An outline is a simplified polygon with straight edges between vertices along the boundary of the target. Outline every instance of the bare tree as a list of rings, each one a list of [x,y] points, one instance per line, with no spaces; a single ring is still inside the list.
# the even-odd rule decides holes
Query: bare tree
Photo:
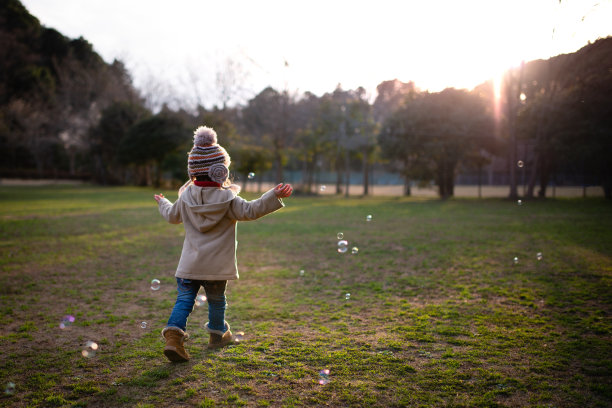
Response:
[[[218,98],[221,103],[221,107],[224,112],[231,101],[237,102],[243,96],[245,91],[244,84],[248,77],[249,73],[240,62],[232,58],[226,58],[222,67],[218,69],[216,76],[216,90],[218,94]]]

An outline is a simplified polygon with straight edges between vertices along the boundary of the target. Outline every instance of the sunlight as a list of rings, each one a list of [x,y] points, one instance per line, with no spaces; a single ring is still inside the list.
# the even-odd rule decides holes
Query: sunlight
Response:
[[[501,115],[501,90],[504,72],[500,72],[500,73],[496,75],[492,78],[493,84],[493,91],[494,101],[493,99],[494,107],[494,111],[493,109],[494,114],[495,122],[498,123],[500,119]]]

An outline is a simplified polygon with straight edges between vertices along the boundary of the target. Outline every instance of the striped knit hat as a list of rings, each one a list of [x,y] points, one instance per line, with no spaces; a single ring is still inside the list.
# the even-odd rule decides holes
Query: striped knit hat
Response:
[[[222,184],[226,181],[229,175],[229,168],[231,161],[230,157],[225,149],[217,143],[217,134],[212,128],[201,126],[194,131],[194,145],[189,153],[188,162],[188,170],[190,178],[203,175],[208,175],[212,181]]]

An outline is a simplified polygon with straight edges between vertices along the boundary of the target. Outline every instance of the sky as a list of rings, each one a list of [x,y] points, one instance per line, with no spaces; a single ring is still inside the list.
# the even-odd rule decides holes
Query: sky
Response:
[[[414,81],[417,87],[435,92],[450,87],[471,89],[486,80],[499,78],[505,69],[519,65],[522,60],[544,59],[563,53],[573,52],[598,38],[612,35],[612,0],[369,0],[308,0],[229,0],[223,1],[189,0],[22,0],[25,7],[47,27],[54,28],[70,38],[85,37],[108,63],[120,58],[132,74],[135,85],[151,98],[186,107],[199,103],[209,108],[223,100],[216,78],[234,79],[229,104],[244,102],[268,86],[300,94],[308,91],[318,95],[333,91],[339,83],[345,89],[365,88],[372,99],[377,85],[384,80]]]

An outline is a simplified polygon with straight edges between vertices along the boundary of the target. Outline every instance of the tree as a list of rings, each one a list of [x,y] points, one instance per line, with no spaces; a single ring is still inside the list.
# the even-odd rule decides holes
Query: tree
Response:
[[[423,123],[423,117],[425,113],[422,109],[422,104],[415,93],[407,98],[401,108],[396,111],[384,122],[379,135],[379,140],[383,157],[389,160],[392,169],[399,172],[404,179],[404,195],[411,196],[411,185],[414,180],[425,181],[432,177],[425,149],[425,135],[421,130]]]
[[[350,142],[351,149],[361,158],[363,179],[363,195],[369,195],[369,175],[370,165],[373,159],[377,144],[377,125],[374,120],[372,107],[366,99],[365,90],[362,88],[358,88],[355,93],[355,98],[349,105],[349,114],[348,131],[353,135]]]
[[[275,180],[278,184],[283,181],[283,168],[286,157],[285,150],[290,132],[289,123],[292,115],[291,106],[291,100],[287,92],[280,93],[272,88],[269,86],[249,101],[243,112],[243,117],[247,131],[257,137],[260,145],[268,141],[271,145],[273,154],[273,160],[275,172]]]
[[[150,113],[139,105],[126,102],[118,102],[112,104],[102,111],[101,117],[97,125],[91,128],[89,134],[89,146],[93,159],[94,173],[97,181],[103,184],[116,183],[124,182],[123,172],[119,165],[121,164],[117,156],[117,148],[127,136],[130,128],[143,118],[148,116]]]
[[[541,185],[537,196],[545,197],[547,186],[559,171],[581,174],[582,184],[601,183],[606,191],[606,180],[610,179],[607,159],[612,153],[609,142],[610,122],[611,111],[609,107],[612,102],[610,95],[610,85],[612,74],[607,68],[612,62],[611,56],[612,38],[600,40],[572,54],[561,55],[545,60],[533,61],[525,65],[524,105],[519,113],[519,130],[523,140],[533,146],[533,160],[530,164],[530,174],[526,196],[533,197],[536,181]]]
[[[243,189],[246,191],[250,173],[257,174],[262,173],[270,169],[272,163],[269,151],[260,146],[252,145],[243,145],[232,151],[232,161],[236,164],[234,168],[242,177],[243,183]]]
[[[454,195],[454,182],[459,163],[466,159],[467,155],[479,139],[492,133],[492,123],[482,101],[477,95],[471,94],[466,91],[448,88],[441,92],[433,94],[425,94],[424,102],[425,114],[425,122],[422,129],[427,136],[425,148],[433,166],[434,176],[441,197],[446,198]]]
[[[160,113],[160,114],[141,120],[129,129],[128,134],[121,141],[119,145],[118,154],[120,162],[127,164],[144,165],[153,164],[155,171],[153,179],[153,185],[158,188],[161,183],[162,162],[166,156],[176,150],[183,144],[188,133],[184,126],[183,122],[177,118],[166,113]]]
[[[400,168],[408,186],[411,179],[415,178],[424,181],[432,177],[438,186],[440,197],[445,198],[453,196],[455,176],[460,163],[469,161],[471,153],[483,138],[492,135],[492,121],[479,94],[449,88],[439,93],[424,93],[406,101],[404,107],[388,120],[380,137],[383,153]]]
[[[395,79],[393,80],[383,81],[376,87],[377,95],[372,107],[372,111],[375,121],[380,124],[385,122],[392,114],[402,107],[406,100],[408,99],[418,91],[413,81],[405,83]]]

